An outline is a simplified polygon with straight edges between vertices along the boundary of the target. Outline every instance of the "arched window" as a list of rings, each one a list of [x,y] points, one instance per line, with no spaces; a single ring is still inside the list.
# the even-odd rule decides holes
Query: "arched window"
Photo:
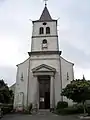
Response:
[[[47,48],[47,40],[45,38],[42,42],[42,48]]]
[[[21,73],[21,81],[25,80],[23,78],[23,73]]]
[[[46,27],[46,34],[50,34],[50,27]]]
[[[43,44],[47,44],[47,40],[45,38],[43,41]]]
[[[69,80],[69,75],[67,71],[67,80]]]
[[[39,34],[44,34],[44,28],[42,27],[40,27],[39,32]]]

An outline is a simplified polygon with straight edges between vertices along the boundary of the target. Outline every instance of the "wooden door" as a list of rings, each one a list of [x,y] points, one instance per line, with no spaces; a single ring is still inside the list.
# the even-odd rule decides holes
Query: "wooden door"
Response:
[[[49,109],[50,107],[50,80],[48,79],[40,79],[39,82],[39,108],[42,109]]]

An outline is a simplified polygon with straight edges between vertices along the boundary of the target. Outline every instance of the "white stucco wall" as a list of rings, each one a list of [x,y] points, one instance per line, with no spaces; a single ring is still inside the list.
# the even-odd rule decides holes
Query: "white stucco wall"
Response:
[[[69,82],[73,80],[74,80],[74,76],[73,67],[74,64],[69,62],[63,58],[61,56],[61,66],[62,80],[62,88],[65,88],[67,84],[71,83]],[[72,105],[73,104],[72,100],[69,100],[65,97],[63,97],[63,100],[68,102],[69,105]],[[67,73],[68,71],[69,80],[67,80]]]
[[[56,23],[57,25],[56,21],[50,21],[52,22],[47,22],[46,21],[47,25],[43,25],[43,22],[34,22],[33,25],[33,29],[32,36],[48,36],[49,34],[46,35],[46,27],[50,27],[51,33],[50,31],[50,35],[57,35],[57,27]],[[44,28],[44,34],[42,35],[39,34],[39,28],[42,27]]]
[[[18,64],[17,71],[16,84],[15,92],[14,101],[14,107],[16,107],[18,103],[18,96],[22,91],[24,94],[24,106],[26,106],[27,102],[27,91],[28,77],[28,70],[29,64],[29,60],[28,58],[25,62],[19,65]],[[21,79],[21,75],[23,72],[23,82]]]
[[[48,45],[47,49],[45,49],[43,50],[50,51],[55,51],[59,50],[58,45],[57,29],[57,22],[55,21],[51,21],[53,22],[47,22],[47,25],[43,25],[43,22],[35,22],[33,23],[33,27],[32,38],[33,36],[32,40],[31,51],[43,51],[42,46],[42,42],[45,38],[47,41],[47,47]],[[39,30],[41,26],[42,27],[44,28],[44,34],[39,34]],[[46,34],[46,27],[50,27],[50,34]]]
[[[60,60],[59,62],[60,58],[59,60],[59,55],[39,55],[35,56],[31,56],[30,67],[30,83],[29,84],[30,88],[29,86],[30,89],[28,90],[33,92],[35,87],[34,84],[35,81],[33,81],[34,79],[32,71],[32,69],[40,65],[45,64],[52,67],[56,69],[56,73],[54,81],[55,89],[55,104],[57,104],[57,102],[61,100],[60,92],[61,90],[60,75]],[[32,101],[32,94],[34,93],[30,93],[29,97],[29,101]]]
[[[60,91],[61,93],[61,78],[59,77],[62,77],[62,88],[66,88],[65,87],[69,82],[70,84],[70,81],[74,79],[73,68],[73,64],[67,61],[58,55],[54,54],[50,54],[52,55],[32,55],[30,59],[30,66],[29,81],[28,98],[28,104],[32,103],[34,102],[35,94],[37,95],[37,99],[39,103],[39,97],[38,99],[39,95],[38,90],[35,89],[39,89],[35,87],[38,87],[37,77],[34,77],[32,71],[32,69],[40,65],[45,64],[52,67],[56,69],[56,72],[54,80],[55,94],[55,104],[56,106],[57,102],[61,100]],[[19,93],[22,92],[24,93],[24,106],[28,105],[27,104],[27,93],[28,71],[29,63],[29,59],[27,60],[23,63],[19,65],[18,64],[17,75],[16,84],[15,95],[14,106],[17,106],[18,100],[17,102],[18,97],[17,99]],[[63,100],[68,102],[70,106],[72,103],[72,101],[67,99],[64,97],[63,96]],[[21,75],[23,72],[24,81],[21,81]],[[61,73],[60,70],[60,57],[61,59]],[[67,80],[67,73],[68,71],[69,79],[70,80]],[[36,91],[36,94],[35,92]]]
[[[39,38],[33,38],[32,41],[33,39],[32,44],[32,51],[44,51],[42,50],[51,51],[57,51],[58,49],[58,44],[57,46],[58,41],[58,37],[41,37]],[[47,49],[42,49],[42,42],[45,38],[47,41]]]

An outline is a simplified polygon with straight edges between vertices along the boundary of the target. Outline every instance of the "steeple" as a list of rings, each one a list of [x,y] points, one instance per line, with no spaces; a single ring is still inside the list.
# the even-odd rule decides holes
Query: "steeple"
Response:
[[[43,52],[50,51],[54,52],[52,51],[58,52],[59,50],[58,44],[58,40],[57,25],[57,20],[52,19],[52,18],[48,10],[46,3],[45,2],[45,6],[43,11],[39,19],[35,21],[32,21],[33,23],[32,39],[31,50],[33,52],[37,52],[35,51],[40,52],[40,51]]]
[[[47,8],[47,6],[45,6],[45,7],[39,20],[40,21],[52,21],[51,15],[50,14]]]

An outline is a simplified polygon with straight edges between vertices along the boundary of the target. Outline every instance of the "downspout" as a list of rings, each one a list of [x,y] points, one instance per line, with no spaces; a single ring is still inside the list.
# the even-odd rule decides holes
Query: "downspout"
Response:
[[[62,75],[61,62],[61,56],[60,58],[61,53],[59,56],[60,68],[60,77],[61,89],[61,93],[62,91]],[[57,42],[58,50],[59,52],[59,42],[57,37]],[[61,96],[61,101],[63,101],[63,96],[59,95]],[[57,22],[56,25],[57,27]],[[57,33],[58,35],[58,32]],[[62,54],[62,51],[61,52]]]
[[[16,106],[16,100],[17,94],[17,90],[18,78],[18,73],[19,69],[18,71],[19,68],[17,64],[17,68],[16,79],[15,89],[14,96],[14,102],[13,107],[15,110]]]
[[[28,109],[28,104],[29,102],[28,100],[29,96],[28,98],[29,92],[29,84],[30,72],[30,57],[32,56],[29,55],[29,59],[28,70],[28,76],[27,89],[27,107]],[[32,42],[31,40],[31,50],[32,52],[33,41],[31,38]],[[32,22],[34,26],[34,22],[32,20]],[[33,37],[33,34],[32,35]],[[29,51],[28,53],[29,54]]]
[[[30,72],[30,58],[29,56],[29,60],[28,69],[28,76],[27,89],[27,109],[28,107],[28,98],[29,88],[29,84]]]
[[[60,77],[61,89],[61,93],[62,91],[62,75],[61,62],[61,56],[59,56],[60,66]],[[59,95],[61,96],[61,101],[63,101],[63,96]]]
[[[74,63],[72,66],[72,71],[73,79],[74,81]]]

